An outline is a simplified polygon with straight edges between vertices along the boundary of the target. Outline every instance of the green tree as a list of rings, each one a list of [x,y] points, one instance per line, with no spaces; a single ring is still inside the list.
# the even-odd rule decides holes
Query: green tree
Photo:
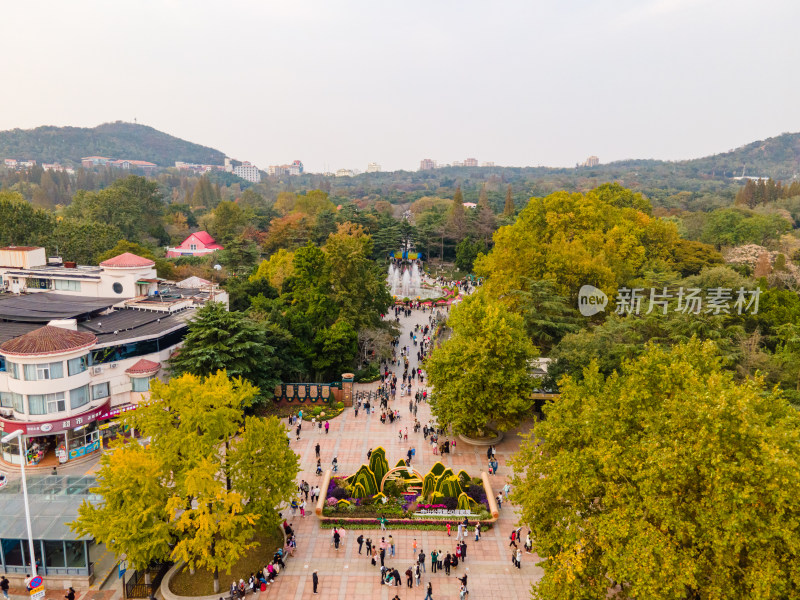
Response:
[[[239,274],[245,275],[254,267],[258,260],[259,256],[258,246],[250,240],[243,237],[238,237],[227,242],[224,250],[219,252],[219,259],[220,263],[229,269],[234,275]]]
[[[296,488],[295,477],[299,469],[298,457],[285,442],[286,438],[285,429],[281,421],[277,417],[262,418],[250,416],[245,419],[243,432],[233,441],[227,458],[229,475],[232,488],[238,491],[244,503],[260,516],[259,520],[261,525],[277,526],[279,522],[277,507],[287,498],[292,496]]]
[[[248,222],[250,216],[238,203],[222,201],[218,204],[214,210],[213,217],[209,228],[209,232],[220,244],[224,245],[228,244],[241,234]]]
[[[92,264],[96,257],[114,247],[123,237],[122,232],[114,225],[98,221],[87,221],[79,219],[65,218],[57,221],[55,227],[47,245],[49,249],[55,251],[66,260],[74,261],[85,265]]]
[[[505,203],[504,205],[503,216],[507,217],[511,217],[515,214],[516,210],[513,198],[512,192],[512,188],[511,184],[509,184],[506,191]]]
[[[448,213],[447,230],[448,237],[457,243],[465,237],[467,233],[467,219],[463,202],[463,194],[459,185],[456,190]]]
[[[516,425],[528,412],[532,405],[530,395],[535,382],[530,375],[529,361],[536,356],[536,351],[527,336],[522,318],[512,313],[503,304],[488,301],[479,293],[468,298],[452,310],[449,323],[452,328],[452,337],[434,351],[426,363],[430,384],[435,388],[431,403],[433,413],[442,427],[451,426],[455,432],[482,436],[489,426],[503,432]]]
[[[166,508],[170,496],[169,473],[152,452],[148,452],[141,444],[135,443],[117,443],[110,452],[102,453],[97,479],[97,486],[91,492],[104,498],[102,503],[94,505],[85,500],[79,508],[77,520],[69,525],[80,536],[91,536],[117,556],[126,555],[131,566],[137,570],[144,570],[151,562],[164,560],[169,557],[174,537]]]
[[[241,377],[259,388],[261,401],[270,397],[275,386],[279,382],[277,366],[273,348],[267,344],[265,328],[241,312],[229,311],[221,303],[209,302],[197,311],[196,318],[190,322],[183,346],[169,361],[174,375],[191,374],[203,377],[224,369],[230,377]]]
[[[65,216],[84,222],[94,222],[116,227],[121,233],[122,238],[138,242],[149,236],[161,243],[167,243],[169,238],[164,229],[161,219],[164,213],[164,206],[157,183],[134,175],[115,181],[109,188],[96,192],[78,191],[73,198],[71,205],[65,209]]]
[[[797,502],[800,486],[796,473],[800,467],[800,417],[777,390],[766,390],[762,378],[735,383],[732,374],[723,370],[714,343],[694,340],[667,350],[651,346],[643,356],[624,365],[621,373],[605,378],[592,364],[580,382],[570,379],[563,381],[561,397],[545,407],[546,419],[538,423],[512,462],[514,498],[520,509],[520,520],[531,528],[535,552],[543,558],[544,577],[533,589],[534,597],[545,599],[604,599],[612,588],[616,597],[661,599],[734,598],[795,598],[800,577],[800,507]]]
[[[456,245],[456,255],[455,264],[458,269],[465,272],[471,272],[473,268],[474,262],[482,250],[486,249],[485,245],[474,241],[470,238],[466,238]]]
[[[45,245],[53,231],[55,220],[51,214],[44,210],[35,208],[28,203],[21,194],[16,192],[0,191],[0,246],[17,245]]]
[[[377,326],[380,321],[380,314],[385,314],[392,301],[385,283],[385,275],[372,260],[372,237],[366,234],[362,227],[348,223],[340,225],[335,234],[330,235],[324,249],[328,271],[329,296],[338,309],[339,318],[345,320],[356,330],[371,326]]]
[[[572,308],[564,297],[558,294],[555,283],[551,280],[528,280],[525,289],[513,292],[518,296],[517,304],[524,321],[526,330],[530,336],[533,344],[544,352],[548,351],[567,334],[576,332],[581,329],[581,322],[576,311]]]

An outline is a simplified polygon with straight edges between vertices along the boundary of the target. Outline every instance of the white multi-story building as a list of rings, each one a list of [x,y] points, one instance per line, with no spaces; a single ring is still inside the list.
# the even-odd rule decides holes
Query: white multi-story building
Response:
[[[342,169],[338,169],[336,172],[336,177],[350,177],[354,176],[354,172],[352,170],[343,168]]]
[[[97,452],[118,429],[111,417],[136,408],[139,402],[149,397],[149,383],[154,377],[165,378],[164,363],[182,342],[195,308],[209,300],[227,302],[227,295],[211,283],[193,288],[186,282],[168,287],[158,285],[153,262],[129,253],[113,258],[97,267],[35,267],[45,252],[40,248],[0,248],[0,262],[13,260],[23,265],[0,266],[4,282],[9,281],[9,290],[0,294],[0,434],[22,430],[23,453],[29,465],[48,468]],[[19,464],[17,441],[0,446],[0,461]]]
[[[248,162],[244,162],[232,170],[234,174],[248,181],[255,183],[259,183],[261,180],[261,174],[258,168],[254,165]]]
[[[381,166],[380,164],[373,162],[368,163],[368,164],[366,172],[369,173],[381,172]]]

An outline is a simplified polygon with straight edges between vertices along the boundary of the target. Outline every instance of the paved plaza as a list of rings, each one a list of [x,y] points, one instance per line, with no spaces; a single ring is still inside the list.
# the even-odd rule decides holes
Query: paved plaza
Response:
[[[391,530],[382,533],[394,536],[396,557],[387,556],[385,564],[398,569],[405,580],[405,570],[414,563],[413,539],[427,555],[421,586],[412,588],[381,586],[379,566],[373,568],[365,552],[359,557],[356,539],[360,533],[378,543],[382,535],[379,529],[348,530],[338,551],[332,546],[330,529],[322,529],[309,503],[306,519],[288,517],[297,534],[298,549],[294,557],[287,561],[287,568],[260,597],[287,600],[318,598],[345,600],[391,600],[396,594],[402,599],[424,599],[428,581],[432,582],[434,600],[446,600],[459,598],[459,577],[468,574],[469,599],[513,600],[530,598],[530,585],[542,576],[542,570],[535,566],[538,556],[523,552],[521,570],[511,563],[510,532],[516,524],[514,507],[504,501],[499,521],[476,542],[472,533],[467,540],[467,558],[448,576],[443,572],[431,574],[430,553],[433,549],[453,552],[456,534],[455,528],[450,538],[442,531]],[[366,460],[368,450],[384,446],[390,467],[405,457],[409,447],[417,450],[411,465],[424,475],[437,460],[456,471],[463,469],[474,477],[487,470],[486,447],[472,447],[459,441],[449,455],[435,455],[421,433],[413,433],[413,418],[408,411],[409,397],[399,397],[389,406],[400,410],[401,422],[381,424],[379,411],[368,416],[362,408],[357,418],[351,408],[332,421],[328,435],[321,429],[312,430],[310,422],[304,422],[300,440],[291,439],[290,445],[300,455],[301,465],[298,481],[305,480],[312,485],[321,483],[322,478],[315,475],[315,444],[320,443],[323,469],[329,469],[334,455],[339,459],[339,474],[351,474]],[[510,472],[506,459],[519,448],[518,430],[509,433],[496,448],[500,471],[490,478],[496,496],[506,482]],[[417,366],[416,350],[408,334],[416,324],[426,324],[431,313],[414,310],[409,318],[401,317],[401,345],[411,345],[410,368]],[[101,580],[88,592],[77,591],[77,600],[116,600],[121,597],[119,584],[114,574],[100,592]],[[93,474],[99,465],[95,462],[62,469],[65,474]],[[417,419],[424,424],[431,418],[428,403],[419,403]],[[319,577],[319,595],[312,594],[312,572],[317,569]],[[62,599],[64,590],[48,590],[48,599]],[[377,390],[378,383],[354,386],[356,390]],[[408,429],[408,442],[398,439],[398,430]],[[26,597],[24,590],[12,589],[12,597]],[[227,591],[229,578],[221,574],[222,589]],[[398,377],[402,382],[402,367],[396,367]],[[264,549],[265,562],[273,549]],[[530,428],[526,423],[519,430]]]
[[[298,552],[287,564],[287,569],[268,589],[267,597],[298,600],[302,598],[361,599],[392,599],[396,593],[400,598],[424,598],[428,581],[432,582],[434,600],[458,598],[459,584],[458,578],[468,573],[469,599],[507,600],[529,598],[531,584],[542,576],[542,570],[534,565],[539,557],[523,552],[521,570],[512,565],[509,535],[516,523],[514,507],[504,502],[499,521],[475,543],[473,534],[468,539],[467,559],[448,575],[430,572],[430,552],[434,550],[453,551],[456,532],[449,539],[444,531],[390,530],[382,534],[394,536],[397,557],[387,557],[385,564],[403,573],[414,562],[412,546],[414,537],[428,556],[420,588],[381,586],[379,567],[373,567],[364,554],[359,557],[356,539],[360,533],[378,543],[382,533],[378,530],[348,530],[338,551],[331,544],[331,530],[320,528],[318,520],[311,510],[305,519],[290,518],[297,533]],[[351,408],[331,422],[330,432],[311,430],[310,423],[304,421],[300,441],[292,439],[291,444],[301,458],[301,471],[297,481],[304,479],[313,485],[323,479],[315,475],[315,444],[320,442],[323,468],[329,468],[333,456],[338,458],[340,475],[352,473],[366,460],[367,452],[372,448],[384,446],[390,466],[405,457],[409,447],[417,449],[412,465],[424,475],[438,459],[455,472],[462,468],[475,477],[487,469],[486,448],[470,446],[459,441],[450,455],[433,455],[429,442],[425,444],[422,432],[413,434],[413,420],[408,411],[408,397],[398,398],[393,403],[403,416],[399,423],[381,425],[379,412],[368,416],[362,409],[357,418]],[[506,482],[509,475],[507,458],[520,447],[516,430],[508,434],[503,442],[497,446],[499,469],[497,476],[490,478],[496,494]],[[417,324],[426,324],[431,313],[415,310],[409,318],[401,317],[401,345],[411,345],[410,368],[417,365],[416,352],[408,333]],[[428,403],[420,403],[417,417],[423,424],[431,417]],[[316,569],[319,576],[319,595],[313,597],[311,573]],[[398,439],[398,430],[409,428],[408,442]],[[377,389],[377,383],[355,389]],[[402,378],[402,368],[398,367],[398,377]]]

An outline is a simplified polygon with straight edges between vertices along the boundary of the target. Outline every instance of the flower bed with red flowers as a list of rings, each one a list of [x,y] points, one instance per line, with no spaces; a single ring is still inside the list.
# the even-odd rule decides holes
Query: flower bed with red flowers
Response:
[[[441,530],[446,530],[446,524],[450,524],[452,528],[457,528],[458,524],[463,522],[463,518],[443,519],[415,519],[405,518],[403,519],[386,519],[386,528],[391,529]],[[342,527],[346,529],[380,529],[380,524],[376,518],[355,518],[321,517],[321,528]],[[495,519],[479,520],[483,531],[490,529]],[[469,525],[473,527],[479,521],[473,520],[468,520]]]

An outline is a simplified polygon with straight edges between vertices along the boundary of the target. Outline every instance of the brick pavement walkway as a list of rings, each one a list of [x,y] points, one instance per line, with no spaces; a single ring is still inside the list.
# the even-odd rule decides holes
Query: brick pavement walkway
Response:
[[[435,548],[446,552],[454,550],[455,535],[449,539],[445,532],[402,530],[391,531],[397,548],[396,558],[386,558],[386,566],[396,567],[402,575],[412,563],[412,540],[416,537],[418,544],[429,556],[420,588],[380,586],[379,568],[372,566],[367,558],[358,555],[356,539],[360,533],[379,542],[380,530],[348,530],[338,551],[331,547],[331,530],[319,529],[319,521],[311,510],[305,519],[298,517],[290,519],[297,533],[298,552],[287,564],[287,570],[268,588],[265,597],[292,600],[319,598],[343,600],[391,599],[397,593],[401,599],[423,599],[428,581],[433,583],[434,600],[458,599],[459,582],[456,578],[468,573],[469,599],[513,600],[530,598],[530,585],[542,577],[542,570],[534,565],[538,557],[524,553],[521,570],[514,567],[510,558],[509,537],[512,527],[516,525],[514,507],[504,502],[499,522],[476,543],[473,536],[468,539],[467,560],[449,575],[430,572],[430,552]],[[337,456],[341,475],[352,473],[366,460],[367,451],[378,446],[384,446],[390,466],[405,457],[409,446],[417,449],[412,465],[423,474],[438,460],[457,471],[462,468],[474,476],[487,469],[486,448],[470,446],[459,441],[453,453],[443,456],[434,456],[429,445],[424,443],[422,433],[413,434],[413,420],[408,413],[408,397],[398,397],[394,404],[402,416],[401,424],[380,424],[379,413],[368,416],[362,409],[356,418],[351,408],[332,421],[329,433],[304,430],[299,442],[292,438],[291,445],[301,458],[301,472],[298,477],[313,484],[321,479],[314,474],[316,464],[314,446],[319,441],[323,468],[329,468],[333,456]],[[496,493],[504,485],[509,474],[507,458],[520,447],[517,431],[509,433],[497,447],[499,470],[497,477],[490,477]],[[416,366],[416,353],[408,335],[415,323],[427,323],[429,312],[414,311],[410,318],[401,318],[401,345],[411,345],[410,367]],[[420,403],[417,418],[424,424],[430,417],[429,405]],[[313,597],[311,575],[316,568],[320,577],[319,595]],[[409,428],[409,442],[398,440],[398,428]],[[376,389],[377,383],[356,389]]]

